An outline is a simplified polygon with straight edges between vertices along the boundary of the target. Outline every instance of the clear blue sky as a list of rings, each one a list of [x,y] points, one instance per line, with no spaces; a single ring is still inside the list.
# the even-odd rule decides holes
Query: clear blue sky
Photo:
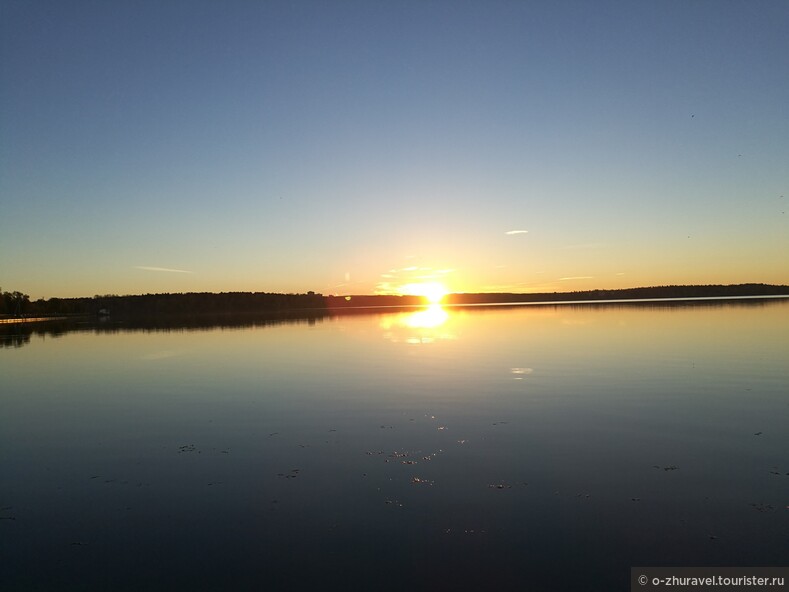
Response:
[[[315,291],[340,294],[397,291],[405,284],[437,280],[458,291],[542,291],[682,283],[789,282],[789,3],[785,1],[372,2],[139,1],[135,2],[0,1],[0,287],[40,297],[179,291]]]

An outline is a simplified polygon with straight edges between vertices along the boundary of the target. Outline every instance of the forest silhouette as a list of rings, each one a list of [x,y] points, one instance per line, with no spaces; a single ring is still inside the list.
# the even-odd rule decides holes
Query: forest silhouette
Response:
[[[341,310],[422,306],[426,304],[425,297],[409,295],[374,295],[326,296],[319,293],[290,294],[259,292],[190,293],[172,293],[133,295],[101,295],[79,298],[53,298],[31,301],[27,294],[16,292],[2,292],[0,299],[0,318],[67,316],[86,316],[122,318],[261,314],[287,317],[297,313],[309,312],[308,316],[320,317],[324,313]],[[675,285],[608,290],[538,293],[462,293],[448,294],[441,302],[445,305],[474,305],[493,304],[671,298],[699,298],[789,295],[789,286],[751,283],[732,285]]]

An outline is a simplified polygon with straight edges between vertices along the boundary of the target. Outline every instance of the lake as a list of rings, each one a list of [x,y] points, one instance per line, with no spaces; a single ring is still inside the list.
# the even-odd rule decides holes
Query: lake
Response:
[[[786,566],[789,540],[789,299],[756,300],[433,308],[215,327],[158,328],[122,325],[4,328],[0,353],[0,590],[627,590],[631,565]]]

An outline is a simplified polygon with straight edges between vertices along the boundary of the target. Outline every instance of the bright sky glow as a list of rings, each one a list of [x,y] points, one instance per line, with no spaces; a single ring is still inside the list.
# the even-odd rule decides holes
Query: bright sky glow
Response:
[[[402,295],[414,295],[423,297],[431,304],[439,304],[444,297],[449,293],[443,284],[436,282],[425,282],[423,283],[410,283],[400,286],[399,290]]]
[[[789,79],[787,72],[789,5],[785,0],[664,2],[406,2],[230,1],[65,3],[53,0],[6,0],[0,4],[0,288],[42,297],[196,291],[322,292],[327,294],[402,293],[404,286],[442,284],[450,291],[559,291],[679,283],[789,283]]]

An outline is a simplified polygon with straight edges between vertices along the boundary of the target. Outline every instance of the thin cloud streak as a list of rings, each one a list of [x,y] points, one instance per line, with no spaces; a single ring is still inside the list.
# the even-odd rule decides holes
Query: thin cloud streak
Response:
[[[447,280],[449,276],[457,271],[453,268],[446,268],[436,269],[432,267],[414,265],[409,267],[399,268],[391,268],[385,273],[380,274],[380,279],[375,288],[375,294],[402,294],[404,287],[430,283],[443,282]]]
[[[505,235],[511,235],[524,234],[530,232],[527,230],[511,230],[505,232]]]
[[[195,272],[184,270],[174,269],[158,267],[148,266],[135,266],[133,268],[148,271],[163,272],[178,273],[182,273],[191,274]]]
[[[569,277],[565,277],[559,278],[559,281],[577,280],[588,279],[594,279],[594,276],[573,276]]]

